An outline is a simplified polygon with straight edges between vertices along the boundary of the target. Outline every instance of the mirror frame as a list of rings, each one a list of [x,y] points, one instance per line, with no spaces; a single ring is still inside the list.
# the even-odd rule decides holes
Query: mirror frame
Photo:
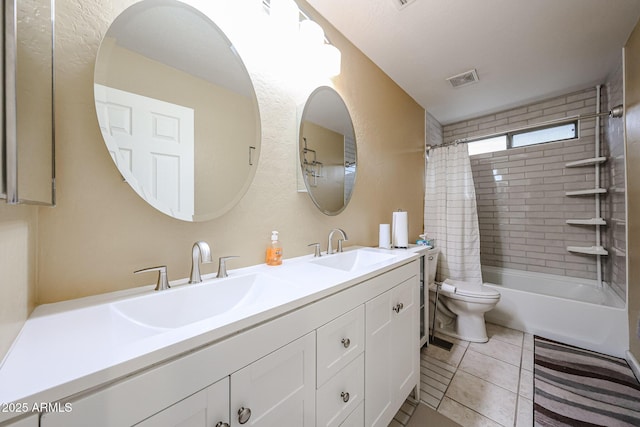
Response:
[[[8,204],[29,204],[47,206],[55,206],[56,201],[55,182],[54,84],[54,62],[55,34],[54,30],[55,0],[42,0],[42,4],[51,9],[47,27],[51,33],[42,49],[50,54],[44,59],[51,72],[47,74],[47,89],[43,92],[37,91],[35,95],[46,98],[49,104],[45,109],[50,109],[50,114],[41,115],[35,118],[46,123],[46,141],[36,140],[21,136],[19,132],[20,122],[33,121],[35,113],[20,115],[19,103],[25,101],[25,97],[20,95],[18,88],[20,81],[27,79],[25,84],[34,87],[24,72],[18,73],[20,35],[18,31],[19,15],[18,0],[5,0],[2,18],[5,56],[3,64],[0,59],[0,77],[4,77],[4,84],[0,95],[4,95],[3,112],[4,123],[0,129],[4,137],[4,158],[0,153],[0,165],[5,169],[0,171],[2,178],[0,188],[0,198],[4,198]],[[46,176],[43,182],[30,182],[19,178],[21,174],[35,169],[51,171],[50,176]],[[49,152],[39,159],[24,154],[22,150],[33,150],[37,144],[45,144],[44,149]],[[36,193],[43,197],[30,197]]]
[[[125,181],[129,183],[130,188],[151,207],[175,219],[187,222],[202,222],[211,220],[219,217],[230,211],[244,196],[253,182],[256,174],[261,152],[262,138],[261,119],[260,110],[254,83],[248,70],[242,58],[229,37],[215,21],[211,15],[191,1],[179,0],[162,0],[155,2],[151,0],[142,0],[125,7],[115,14],[104,34],[96,56],[96,69],[94,73],[94,102],[97,102],[95,86],[106,84],[96,80],[96,76],[100,71],[97,66],[100,60],[100,54],[104,40],[108,36],[113,23],[132,7],[140,7],[142,2],[148,2],[153,8],[153,2],[161,6],[172,5],[183,7],[191,13],[196,14],[201,18],[207,20],[210,25],[211,30],[216,32],[221,42],[227,46],[229,53],[233,58],[235,67],[243,71],[247,90],[250,94],[247,98],[250,103],[251,118],[254,121],[252,125],[256,130],[246,137],[247,148],[246,156],[249,166],[241,184],[234,194],[229,194],[221,204],[213,197],[206,200],[215,200],[215,205],[204,213],[195,212],[189,217],[174,215],[172,209],[144,196],[145,191],[137,182],[136,177],[127,170],[122,170],[114,160],[114,164]],[[96,115],[99,125],[102,126],[98,110],[96,107]],[[194,208],[197,201],[197,193],[194,186]],[[106,148],[110,147],[103,135],[102,140]],[[224,181],[220,181],[215,185],[224,185]],[[132,182],[128,182],[127,176],[132,178]],[[227,57],[231,61],[231,56]],[[194,140],[196,145],[198,140]]]
[[[299,114],[298,135],[298,142],[297,146],[298,154],[296,157],[298,162],[298,177],[302,178],[306,190],[314,204],[323,214],[330,216],[334,216],[339,214],[345,210],[351,200],[357,179],[357,140],[352,118],[348,108],[340,93],[330,86],[319,86],[308,96],[306,101]],[[305,173],[305,161],[302,149],[306,149],[306,143],[303,132],[305,117],[309,112],[314,96],[321,92],[328,91],[336,96],[336,100],[339,101],[346,114],[344,120],[348,120],[352,131],[353,142],[354,146],[354,161],[355,173],[351,190],[346,197],[344,190],[342,195],[344,201],[341,207],[336,210],[330,210],[322,206],[318,200],[314,195],[313,187],[309,182],[307,173]]]

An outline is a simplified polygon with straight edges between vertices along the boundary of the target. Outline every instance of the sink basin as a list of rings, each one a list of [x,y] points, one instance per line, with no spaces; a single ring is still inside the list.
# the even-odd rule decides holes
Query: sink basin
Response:
[[[265,305],[274,299],[274,295],[281,295],[282,286],[290,286],[281,280],[266,274],[251,274],[243,276],[216,279],[196,285],[186,285],[152,294],[113,303],[112,307],[116,312],[129,320],[139,324],[156,328],[177,328],[206,319],[223,315],[239,309],[259,305]]]
[[[360,249],[325,256],[313,259],[313,260],[309,262],[319,265],[345,271],[353,271],[372,266],[381,262],[388,261],[396,256],[392,254],[382,253],[368,250]]]

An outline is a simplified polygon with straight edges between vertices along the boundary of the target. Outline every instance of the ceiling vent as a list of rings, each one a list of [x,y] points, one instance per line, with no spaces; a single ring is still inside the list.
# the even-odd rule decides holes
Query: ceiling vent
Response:
[[[401,10],[408,6],[410,4],[414,2],[416,0],[391,0],[399,10]]]
[[[476,70],[472,68],[472,70],[450,77],[446,79],[454,88],[464,86],[475,83],[479,81],[478,75]]]

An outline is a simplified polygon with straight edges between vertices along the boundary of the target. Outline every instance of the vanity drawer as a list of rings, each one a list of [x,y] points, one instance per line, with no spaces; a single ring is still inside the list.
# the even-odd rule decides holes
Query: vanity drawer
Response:
[[[362,352],[357,358],[341,370],[324,385],[318,389],[316,400],[317,404],[316,413],[317,417],[316,424],[319,427],[327,427],[340,426],[364,400],[364,355]]]
[[[348,312],[321,327],[317,331],[317,388],[321,387],[327,380],[333,376],[341,369],[356,358],[364,349],[364,306],[361,305],[355,309]]]

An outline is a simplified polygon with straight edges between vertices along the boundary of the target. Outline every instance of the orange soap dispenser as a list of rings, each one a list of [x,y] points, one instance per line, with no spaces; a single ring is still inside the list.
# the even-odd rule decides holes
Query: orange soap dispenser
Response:
[[[271,242],[266,252],[266,264],[272,266],[282,265],[282,259],[283,251],[281,246],[278,240],[278,231],[272,231]]]

